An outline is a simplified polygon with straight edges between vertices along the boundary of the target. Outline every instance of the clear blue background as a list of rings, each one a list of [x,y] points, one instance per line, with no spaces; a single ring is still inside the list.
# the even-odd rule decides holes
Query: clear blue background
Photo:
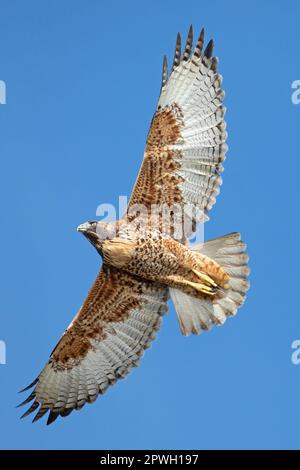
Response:
[[[157,1],[32,1],[0,0],[0,78],[7,83],[7,104],[0,107],[1,203],[1,311],[0,338],[7,343],[7,365],[0,365],[0,447],[9,449],[178,448],[300,448],[299,424],[300,367],[291,363],[291,341],[300,338],[299,303],[299,133],[300,107],[291,103],[291,83],[300,77],[299,32],[300,3],[296,1]],[[163,52],[172,58],[175,38],[179,29],[185,37],[191,21],[197,30],[205,26],[208,38],[214,37],[225,87],[230,150],[226,161],[222,190],[206,228],[207,239],[239,229],[248,244],[251,261],[251,289],[246,303],[237,316],[222,327],[200,337],[182,338],[172,305],[157,339],[142,361],[141,366],[92,405],[49,427],[42,421],[32,425],[30,420],[19,421],[20,410],[13,408],[22,398],[16,392],[31,381],[44,365],[52,348],[82,302],[98,270],[100,261],[95,251],[75,229],[78,224],[94,217],[97,205],[103,202],[117,203],[119,194],[130,194],[142,158],[145,138],[158,96]]]

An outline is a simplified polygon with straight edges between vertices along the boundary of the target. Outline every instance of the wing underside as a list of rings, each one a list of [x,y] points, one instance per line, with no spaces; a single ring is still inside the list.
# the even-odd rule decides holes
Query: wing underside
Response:
[[[224,93],[221,88],[222,78],[217,71],[218,60],[213,55],[213,41],[209,42],[204,51],[204,34],[202,29],[192,53],[193,32],[190,28],[184,52],[181,54],[181,38],[177,37],[173,67],[169,78],[166,57],[163,64],[162,86],[157,108],[150,127],[143,161],[130,201],[128,209],[137,204],[146,206],[166,204],[170,206],[179,205],[183,208],[183,212],[193,218],[193,222],[208,220],[207,214],[215,203],[221,181],[222,164],[227,148],[225,143],[227,135],[225,129],[226,125],[224,120],[225,108],[223,104]]]
[[[101,269],[97,278],[82,307],[52,353],[48,362],[36,380],[28,388],[35,387],[29,396],[20,406],[32,402],[30,408],[24,413],[24,417],[37,410],[33,421],[37,420],[49,411],[47,424],[53,422],[59,415],[63,417],[69,415],[73,409],[80,409],[86,403],[94,402],[99,394],[103,394],[107,388],[128,374],[132,367],[136,367],[145,349],[149,347],[160,325],[162,315],[167,309],[166,302],[168,295],[166,288],[150,282],[144,281],[112,268],[108,268],[105,272]]]

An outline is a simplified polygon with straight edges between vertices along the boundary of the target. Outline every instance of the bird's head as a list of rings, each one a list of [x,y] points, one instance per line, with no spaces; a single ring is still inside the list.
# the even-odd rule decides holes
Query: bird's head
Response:
[[[114,229],[112,224],[99,221],[89,221],[82,224],[77,227],[77,231],[82,233],[90,242],[96,249],[101,256],[102,254],[102,245],[104,241],[108,239],[113,238],[114,234]]]

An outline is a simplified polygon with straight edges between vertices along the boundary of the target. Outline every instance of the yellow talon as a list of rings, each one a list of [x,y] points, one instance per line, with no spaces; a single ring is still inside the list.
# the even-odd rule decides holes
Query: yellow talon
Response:
[[[192,270],[199,278],[200,279],[205,282],[214,287],[217,287],[217,285],[214,280],[207,275],[197,270],[192,268]]]
[[[196,283],[189,281],[185,281],[186,284],[192,287],[196,290],[203,293],[210,295],[214,295],[214,293],[212,290],[212,288],[206,285],[200,283]]]

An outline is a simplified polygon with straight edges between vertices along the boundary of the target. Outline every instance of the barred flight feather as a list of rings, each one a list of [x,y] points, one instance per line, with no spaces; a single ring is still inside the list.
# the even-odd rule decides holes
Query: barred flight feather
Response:
[[[150,127],[144,159],[129,204],[129,208],[134,204],[143,204],[147,206],[166,203],[170,205],[177,203],[194,205],[198,210],[198,217],[195,222],[209,219],[207,215],[214,204],[218,195],[221,182],[220,174],[223,170],[221,163],[225,158],[227,147],[225,143],[227,137],[226,126],[224,119],[225,109],[223,105],[224,93],[221,88],[222,78],[217,71],[218,60],[213,55],[214,42],[210,39],[203,53],[204,41],[204,29],[200,34],[196,43],[194,51],[192,51],[193,37],[193,31],[192,26],[189,30],[183,55],[181,57],[181,36],[177,35],[174,58],[171,74],[168,78],[166,60],[164,60],[161,92],[157,108]],[[205,171],[199,171],[199,164],[206,165]]]
[[[167,287],[159,286],[151,282],[138,279],[112,268],[107,269],[108,274],[101,270],[84,304],[75,320],[69,327],[53,352],[49,361],[39,376],[31,385],[34,389],[27,399],[18,406],[33,402],[29,409],[24,413],[22,418],[39,409],[33,420],[36,421],[49,411],[48,424],[54,422],[58,416],[64,417],[70,414],[73,409],[81,409],[85,403],[93,403],[99,394],[103,394],[107,388],[128,374],[132,367],[136,367],[145,349],[149,347],[161,322],[161,316],[166,312],[168,292]],[[77,339],[89,338],[89,346],[81,349],[77,346],[74,350],[73,336],[69,333],[76,331]],[[103,317],[107,315],[108,310],[111,318],[103,322]],[[120,304],[124,307],[120,313]]]

